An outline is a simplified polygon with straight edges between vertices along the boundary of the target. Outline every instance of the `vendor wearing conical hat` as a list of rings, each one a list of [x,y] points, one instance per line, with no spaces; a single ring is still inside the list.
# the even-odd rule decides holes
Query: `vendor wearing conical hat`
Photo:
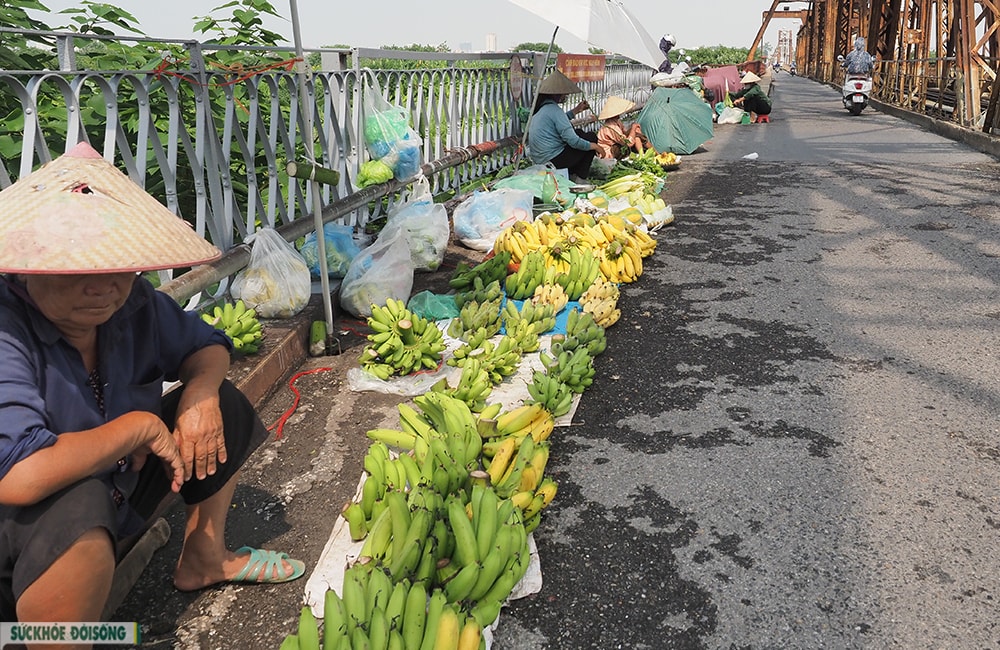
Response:
[[[626,157],[633,151],[640,153],[644,151],[646,143],[641,131],[640,125],[636,123],[626,126],[620,116],[635,109],[635,103],[618,96],[612,96],[607,99],[597,118],[604,122],[597,134],[598,144],[600,148],[600,158],[605,159],[618,159]]]
[[[589,108],[589,103],[584,99],[571,110],[565,112],[561,106],[567,95],[582,93],[578,85],[556,69],[539,84],[535,110],[528,127],[528,154],[535,164],[551,163],[558,169],[567,169],[573,182],[585,182],[589,174],[591,164],[598,151],[596,133],[574,128],[570,120]]]
[[[764,90],[759,85],[761,78],[752,72],[746,72],[742,78],[743,89],[730,95],[734,105],[739,106],[749,112],[752,120],[758,115],[769,115],[772,108],[772,103],[770,98]]]
[[[6,621],[101,621],[117,560],[129,538],[141,531],[170,491],[179,492],[188,507],[183,548],[172,577],[177,589],[193,590],[228,581],[279,582],[302,576],[305,566],[284,554],[254,549],[228,550],[223,533],[240,467],[268,433],[246,398],[227,379],[232,341],[137,275],[140,271],[194,266],[220,257],[219,251],[84,143],[0,192],[0,364],[5,370],[0,393],[0,561],[7,569],[0,580],[0,617]],[[181,380],[183,386],[164,397],[162,387],[165,381]]]

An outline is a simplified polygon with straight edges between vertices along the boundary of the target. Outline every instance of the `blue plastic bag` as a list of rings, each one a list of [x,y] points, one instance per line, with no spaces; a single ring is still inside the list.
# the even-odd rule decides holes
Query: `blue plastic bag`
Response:
[[[345,276],[352,260],[361,251],[360,247],[354,240],[352,227],[340,224],[328,223],[323,226],[324,234],[328,276],[332,278],[341,278]],[[315,230],[306,236],[301,248],[300,253],[307,264],[313,276],[319,277],[320,270],[317,237]]]

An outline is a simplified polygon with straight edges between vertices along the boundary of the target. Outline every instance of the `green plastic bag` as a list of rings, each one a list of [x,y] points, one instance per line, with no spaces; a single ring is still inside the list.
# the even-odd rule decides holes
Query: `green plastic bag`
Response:
[[[407,304],[407,308],[418,316],[435,321],[456,318],[460,312],[456,304],[454,295],[450,294],[439,295],[428,291],[422,291],[412,296]]]
[[[555,175],[551,172],[545,171],[528,171],[527,173],[521,172],[507,178],[501,179],[494,183],[494,189],[505,188],[531,191],[532,195],[543,203],[553,203],[560,196],[558,182]]]

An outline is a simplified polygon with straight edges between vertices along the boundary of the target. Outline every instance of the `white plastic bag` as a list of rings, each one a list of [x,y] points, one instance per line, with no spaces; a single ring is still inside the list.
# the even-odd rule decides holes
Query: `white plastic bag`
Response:
[[[263,228],[245,240],[252,245],[250,261],[247,267],[236,275],[232,283],[231,292],[234,299],[240,299],[264,318],[291,317],[303,309],[308,303],[311,293],[311,282],[310,271],[304,260],[290,243],[286,241],[273,229]]]
[[[745,113],[742,109],[735,107],[725,107],[721,112],[717,120],[717,123],[722,124],[740,124]]]
[[[412,289],[414,271],[406,235],[400,228],[393,233],[382,233],[372,245],[361,251],[352,261],[349,269],[341,284],[339,298],[341,306],[355,316],[366,318],[371,315],[372,304],[384,305],[389,297],[406,302]]]
[[[446,206],[434,203],[429,181],[425,176],[421,176],[413,185],[409,193],[403,201],[389,213],[387,223],[379,237],[388,236],[399,230],[403,231],[407,239],[414,271],[432,271],[437,269],[444,259],[450,235],[450,226]]]
[[[519,220],[528,221],[532,220],[533,193],[528,190],[504,188],[486,192],[477,192],[457,206],[453,213],[454,231],[461,243],[471,249],[486,252],[492,250],[497,235],[505,228]]]

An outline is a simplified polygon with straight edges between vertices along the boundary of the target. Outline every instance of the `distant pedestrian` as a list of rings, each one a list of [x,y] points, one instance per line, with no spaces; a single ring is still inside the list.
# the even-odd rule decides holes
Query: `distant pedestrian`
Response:
[[[676,44],[676,38],[671,34],[665,34],[661,39],[659,43],[659,47],[665,58],[658,68],[659,72],[671,73],[673,67],[669,57],[669,52]]]

